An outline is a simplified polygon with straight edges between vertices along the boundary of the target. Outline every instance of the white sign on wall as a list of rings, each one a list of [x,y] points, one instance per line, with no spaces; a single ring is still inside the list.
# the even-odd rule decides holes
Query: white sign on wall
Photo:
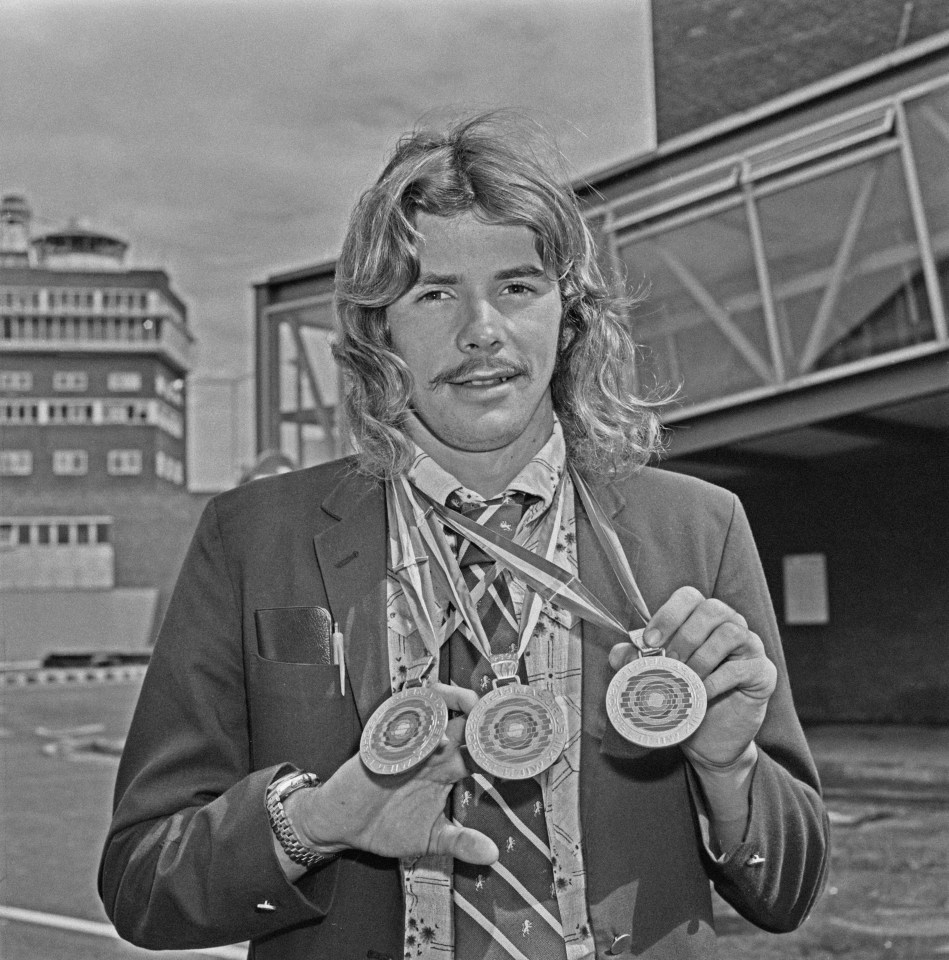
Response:
[[[790,625],[806,625],[825,624],[829,622],[829,609],[826,556],[820,553],[786,555],[783,559],[784,602],[784,622]]]

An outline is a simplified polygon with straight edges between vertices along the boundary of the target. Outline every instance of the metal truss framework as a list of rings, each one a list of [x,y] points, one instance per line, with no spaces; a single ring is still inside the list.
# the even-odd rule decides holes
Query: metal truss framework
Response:
[[[622,194],[588,211],[614,262],[630,267],[646,261],[646,278],[654,283],[659,273],[663,294],[647,301],[647,316],[636,334],[647,331],[666,378],[680,381],[687,401],[665,417],[672,424],[841,378],[852,377],[949,349],[945,299],[939,274],[949,265],[949,223],[943,210],[933,231],[916,153],[920,124],[949,150],[949,76],[943,76],[664,180],[654,186]],[[830,256],[818,264],[801,255],[802,270],[792,271],[778,265],[767,235],[769,198],[778,197],[836,175],[851,177],[855,188],[842,216],[825,230],[836,237]],[[875,316],[872,310],[842,319],[849,289],[883,275],[903,279],[885,281],[904,298],[908,321],[926,333],[915,343],[834,362],[830,349],[848,337],[854,341]],[[706,343],[715,342],[739,382],[690,400],[687,361],[678,347],[682,336],[701,328]],[[708,243],[712,223],[725,235],[724,220],[733,236],[742,230],[741,242],[747,244],[750,282],[740,289],[702,274],[721,254]],[[877,238],[865,249],[869,217],[883,205],[880,190],[905,199],[910,233]],[[788,304],[809,304],[807,318],[789,332]],[[823,210],[795,210],[799,224],[809,215],[819,221]],[[910,130],[909,111],[916,125],[916,135]]]

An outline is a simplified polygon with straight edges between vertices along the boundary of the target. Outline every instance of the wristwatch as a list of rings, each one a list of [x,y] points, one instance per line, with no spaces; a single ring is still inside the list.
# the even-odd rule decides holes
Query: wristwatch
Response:
[[[319,787],[322,781],[314,774],[305,772],[297,772],[282,776],[269,785],[266,795],[266,806],[272,830],[281,846],[291,861],[309,869],[324,861],[332,859],[330,855],[320,854],[302,842],[288,819],[283,805],[286,798],[298,790]]]

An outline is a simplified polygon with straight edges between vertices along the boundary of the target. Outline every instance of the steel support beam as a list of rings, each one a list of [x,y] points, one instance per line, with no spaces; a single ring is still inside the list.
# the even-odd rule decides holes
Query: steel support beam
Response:
[[[673,458],[693,456],[700,451],[730,445],[745,439],[766,436],[906,401],[949,391],[949,350],[939,350],[917,359],[896,365],[878,367],[853,376],[781,392],[738,406],[729,407],[692,418],[686,417],[670,425],[672,436],[669,452]]]
[[[859,234],[863,224],[879,171],[875,168],[870,168],[863,180],[849,218],[831,270],[831,274],[799,361],[798,368],[801,373],[809,372],[819,357],[824,346],[824,341],[833,316]]]
[[[687,292],[704,311],[712,322],[742,358],[764,383],[774,383],[774,372],[755,347],[741,331],[728,314],[718,303],[697,277],[669,251],[657,244],[659,254]]]

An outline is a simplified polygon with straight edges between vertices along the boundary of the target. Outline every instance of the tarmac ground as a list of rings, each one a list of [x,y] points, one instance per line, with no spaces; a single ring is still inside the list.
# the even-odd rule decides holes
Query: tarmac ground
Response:
[[[862,726],[810,727],[808,737],[822,776],[833,828],[832,871],[825,893],[800,931],[776,936],[755,929],[720,900],[717,909],[721,960],[871,960],[949,959],[949,728]],[[0,693],[0,856],[6,868],[0,876],[0,960],[126,960],[154,955],[118,941],[111,933],[94,888],[97,859],[108,822],[117,751],[125,734],[140,682],[128,679],[4,687]],[[168,960],[213,956],[238,959],[245,952],[238,946],[211,951],[161,953]]]

